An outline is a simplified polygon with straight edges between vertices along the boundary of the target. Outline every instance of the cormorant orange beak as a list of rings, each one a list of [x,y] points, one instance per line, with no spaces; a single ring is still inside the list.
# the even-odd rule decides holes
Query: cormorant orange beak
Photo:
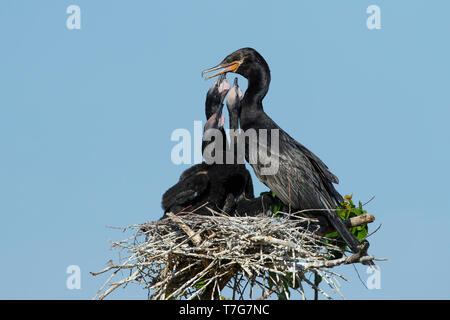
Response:
[[[207,73],[217,70],[224,69],[222,70],[206,77],[205,80],[215,77],[228,72],[234,72],[237,70],[241,63],[241,61],[233,61],[233,62],[225,64],[219,64],[218,66],[202,71],[202,78],[206,72]]]

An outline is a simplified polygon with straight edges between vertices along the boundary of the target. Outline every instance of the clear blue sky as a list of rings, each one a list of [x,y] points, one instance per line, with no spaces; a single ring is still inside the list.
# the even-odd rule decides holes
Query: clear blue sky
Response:
[[[177,127],[193,131],[194,120],[204,120],[204,97],[212,81],[204,81],[200,76],[201,70],[216,65],[229,53],[241,47],[252,46],[265,57],[272,70],[272,83],[264,104],[266,112],[286,131],[317,154],[341,180],[338,190],[363,201],[376,197],[366,208],[377,217],[371,229],[381,224],[381,230],[371,237],[371,253],[390,260],[381,264],[381,290],[365,290],[352,266],[339,269],[351,282],[343,285],[342,292],[350,299],[448,298],[450,251],[448,232],[450,225],[449,121],[450,29],[448,1],[374,0],[284,1],[216,1],[102,1],[72,0],[35,1],[3,0],[0,5],[0,197],[1,232],[0,298],[49,299],[91,299],[107,276],[92,277],[88,272],[102,269],[117,254],[109,249],[108,239],[119,240],[128,235],[105,226],[124,226],[157,219],[161,216],[160,201],[162,193],[177,180],[186,165],[178,166],[170,162],[171,134]],[[67,290],[66,267],[77,264],[81,269],[81,290]],[[381,7],[381,30],[368,30],[366,8],[373,3]],[[66,9],[71,3],[81,7],[81,30],[68,30]],[[137,285],[116,291],[110,298],[146,299],[146,292]],[[266,187],[254,180],[256,192],[264,191]],[[358,266],[361,278],[367,279],[365,267]]]

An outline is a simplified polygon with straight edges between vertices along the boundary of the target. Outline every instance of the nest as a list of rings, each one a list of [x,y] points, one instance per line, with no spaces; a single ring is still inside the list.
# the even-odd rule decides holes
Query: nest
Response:
[[[133,231],[133,236],[118,242],[113,242],[113,248],[118,248],[122,263],[115,264],[111,261],[107,268],[90,274],[95,275],[113,272],[94,298],[102,299],[118,288],[133,282],[143,284],[148,291],[149,299],[223,299],[224,297],[234,299],[265,299],[270,298],[289,299],[292,292],[298,292],[302,298],[306,298],[305,288],[312,288],[315,298],[319,295],[332,299],[328,291],[341,294],[339,280],[345,278],[331,269],[340,265],[371,261],[376,259],[363,253],[345,257],[342,247],[328,238],[316,234],[313,227],[316,220],[297,217],[293,219],[262,216],[252,217],[232,217],[212,211],[212,216],[198,215],[194,213],[184,213],[178,216],[168,212],[166,219],[127,227],[123,230]],[[114,281],[118,274],[123,274],[124,269],[128,275],[119,280]],[[319,288],[319,282],[326,285],[326,290]]]

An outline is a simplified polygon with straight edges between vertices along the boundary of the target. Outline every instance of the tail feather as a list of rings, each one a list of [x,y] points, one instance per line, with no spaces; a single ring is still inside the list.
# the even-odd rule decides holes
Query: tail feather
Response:
[[[348,229],[335,211],[331,210],[327,210],[326,212],[330,222],[335,229],[342,238],[353,253],[358,253],[360,250],[359,245],[360,247],[360,243],[356,238]],[[330,208],[323,199],[321,199],[326,208]]]
[[[336,213],[330,210],[326,212],[328,212],[328,216],[331,223],[338,233],[342,238],[353,253],[356,253],[360,251],[359,247],[360,243],[356,238],[348,229],[344,224],[342,220],[340,219]]]
[[[360,247],[361,243],[357,239],[349,230],[345,225],[336,212],[332,210],[327,210],[328,216],[331,223],[338,233],[342,238],[353,253],[358,253],[361,251]],[[372,261],[368,261],[363,263],[363,264],[371,266],[375,266],[375,263]],[[367,253],[362,253],[365,254]]]

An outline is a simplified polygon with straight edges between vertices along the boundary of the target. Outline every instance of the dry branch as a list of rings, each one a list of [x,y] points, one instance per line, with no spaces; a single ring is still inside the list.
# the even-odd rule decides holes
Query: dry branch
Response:
[[[314,221],[306,218],[290,219],[263,216],[253,217],[232,217],[213,212],[212,216],[203,216],[192,213],[181,215],[167,214],[167,218],[151,223],[146,223],[125,228],[134,232],[133,236],[125,240],[113,243],[113,247],[120,249],[122,258],[125,250],[127,258],[123,263],[110,264],[107,268],[91,274],[96,275],[114,271],[95,297],[102,299],[118,288],[132,282],[143,283],[148,290],[150,299],[218,299],[226,286],[231,291],[232,297],[237,299],[248,298],[265,299],[275,295],[289,297],[289,293],[284,289],[286,280],[305,299],[304,285],[308,286],[325,297],[330,299],[330,295],[308,279],[309,275],[318,275],[325,280],[334,292],[340,293],[337,278],[344,278],[329,269],[340,265],[378,260],[371,256],[363,255],[344,257],[337,259],[333,258],[337,252],[345,253],[330,240],[314,233],[310,227]],[[348,220],[349,227],[373,222],[374,216],[369,214]],[[113,280],[120,270],[128,270],[129,276],[115,282]]]

